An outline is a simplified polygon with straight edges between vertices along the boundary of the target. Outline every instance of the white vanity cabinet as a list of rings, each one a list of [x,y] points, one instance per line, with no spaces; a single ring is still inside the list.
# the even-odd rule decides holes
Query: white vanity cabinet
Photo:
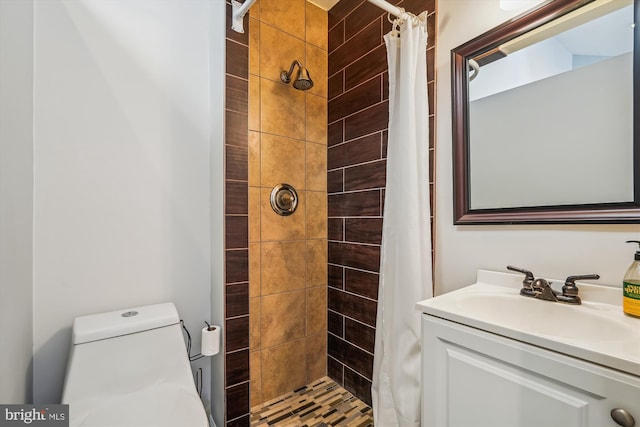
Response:
[[[431,315],[422,314],[422,427],[501,427],[536,427],[555,426],[562,427],[585,426],[596,427],[619,426],[611,417],[611,410],[617,408],[624,410],[635,418],[636,425],[640,427],[640,376],[608,368],[554,351]],[[534,325],[539,319],[524,312],[521,315]],[[640,348],[640,342],[630,344]]]

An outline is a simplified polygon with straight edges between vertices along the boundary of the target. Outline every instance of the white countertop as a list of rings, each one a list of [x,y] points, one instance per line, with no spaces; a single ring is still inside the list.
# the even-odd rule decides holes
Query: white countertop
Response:
[[[524,275],[478,270],[476,284],[417,303],[415,308],[424,313],[579,358],[640,377],[640,319],[625,315],[622,310],[622,289],[618,288],[577,282],[582,301],[582,305],[573,305],[536,299],[519,295]],[[548,279],[554,289],[560,290],[565,280]]]

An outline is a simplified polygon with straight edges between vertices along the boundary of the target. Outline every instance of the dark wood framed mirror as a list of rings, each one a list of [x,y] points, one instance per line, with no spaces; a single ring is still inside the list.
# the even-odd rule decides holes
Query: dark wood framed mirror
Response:
[[[451,51],[452,78],[454,224],[640,223],[640,127],[639,86],[637,76],[640,72],[639,31],[633,22],[640,22],[640,0],[547,0],[530,10],[463,44]],[[532,83],[503,83],[523,74],[517,66],[496,71],[498,63],[508,64],[503,58],[516,55],[511,52],[536,43],[556,43],[556,35],[582,25],[594,25],[592,21],[626,13],[627,48],[612,54],[587,49],[571,55],[569,68],[534,78]],[[569,39],[584,41],[580,34],[598,35],[598,46],[606,31],[585,27],[562,40],[563,50],[570,44]],[[493,76],[502,86],[484,83],[483,90],[469,83],[476,73],[487,81]],[[624,77],[603,78],[599,72],[606,67],[613,70],[624,70]],[[541,97],[539,111],[524,109],[539,103],[533,96]],[[574,98],[579,103],[574,107],[564,102]],[[612,109],[614,113],[611,119],[603,115]],[[566,88],[572,88],[570,93],[560,92]],[[555,135],[561,136],[559,141],[552,140]],[[563,146],[565,140],[575,145]],[[592,12],[603,5],[605,10]],[[595,123],[595,130],[587,126]],[[585,138],[595,136],[592,142]]]

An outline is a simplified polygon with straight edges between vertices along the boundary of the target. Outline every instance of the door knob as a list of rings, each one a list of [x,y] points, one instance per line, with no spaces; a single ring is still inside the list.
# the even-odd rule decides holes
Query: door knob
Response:
[[[632,415],[625,410],[620,408],[616,408],[610,411],[611,416],[614,421],[619,425],[625,427],[635,427],[635,421]]]

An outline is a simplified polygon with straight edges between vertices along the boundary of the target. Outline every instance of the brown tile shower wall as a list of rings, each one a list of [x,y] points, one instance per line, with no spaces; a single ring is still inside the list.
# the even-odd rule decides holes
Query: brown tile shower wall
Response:
[[[249,426],[250,397],[249,348],[249,295],[248,192],[248,56],[249,46],[248,33],[240,34],[231,30],[231,6],[227,1],[226,39],[225,124],[225,326],[224,330],[225,342],[225,421],[227,426]]]
[[[284,3],[278,0],[258,0],[245,18],[245,34],[230,31],[231,6],[227,1],[225,156],[226,197],[225,201],[226,289],[225,354],[226,426],[249,426],[250,407],[326,375],[327,235],[326,191],[327,89],[327,13],[303,0],[295,0]],[[300,199],[299,211],[287,218],[278,217],[270,210],[269,195],[272,185],[286,181],[298,188]],[[288,67],[293,59],[299,59],[310,71],[316,87],[306,92],[299,92],[279,82],[279,72]]]
[[[384,190],[386,174],[386,157],[388,114],[388,78],[385,47],[382,36],[392,29],[385,12],[364,0],[341,0],[329,11],[328,112],[328,173],[327,178],[328,200],[328,375],[364,401],[371,405],[371,386],[376,319],[377,297]],[[390,2],[415,14],[429,10],[428,21],[427,77],[428,83],[430,136],[425,143],[430,145],[430,182],[433,195],[434,169],[434,95],[435,75],[434,70],[436,6],[434,0],[398,0]]]
[[[255,406],[298,388],[326,375],[327,315],[327,217],[326,167],[327,147],[327,12],[304,0],[258,0],[250,10],[249,28],[248,97],[248,205],[250,350],[250,407]],[[270,207],[270,191],[279,183],[288,183],[297,189],[299,200],[297,211],[289,216],[278,216]],[[300,91],[280,81],[281,70],[288,70],[293,60],[299,60],[309,71],[315,86],[307,91]]]

